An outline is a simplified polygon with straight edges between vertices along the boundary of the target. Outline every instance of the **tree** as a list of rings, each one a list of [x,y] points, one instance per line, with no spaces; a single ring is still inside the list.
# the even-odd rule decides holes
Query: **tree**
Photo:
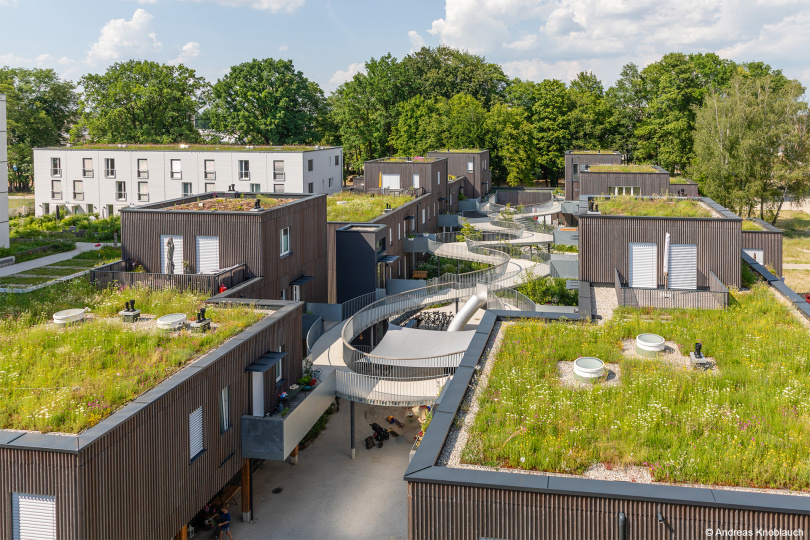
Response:
[[[404,156],[424,156],[428,151],[438,148],[442,144],[436,139],[437,134],[434,128],[437,112],[436,104],[431,100],[427,100],[418,95],[398,105],[398,119],[397,124],[393,126],[390,143],[397,155]]]
[[[249,144],[278,145],[319,142],[320,136],[316,129],[318,118],[325,113],[325,100],[320,86],[304,77],[301,71],[296,71],[292,61],[268,59],[257,59],[231,67],[229,72],[213,86],[210,113],[212,129],[235,137],[238,141]]]
[[[63,81],[52,69],[30,69],[2,67],[0,71],[0,93],[6,94],[8,150],[8,181],[12,190],[26,190],[30,188],[33,175],[33,147],[58,146],[65,142],[67,132],[76,117],[78,97],[75,91],[75,85],[69,81]]]
[[[638,142],[635,134],[645,115],[646,102],[642,79],[637,66],[633,62],[622,67],[621,74],[615,85],[606,92],[605,100],[612,111],[611,122],[614,128],[608,147],[625,154],[630,161],[634,161]]]
[[[79,81],[84,90],[80,102],[81,120],[71,131],[71,140],[80,141],[86,135],[91,141],[106,143],[151,143],[196,142],[200,136],[194,125],[194,116],[207,104],[209,86],[202,77],[197,77],[194,71],[182,65],[174,66],[147,61],[130,60],[112,65],[101,75],[87,74]]]
[[[695,134],[695,160],[692,171],[706,194],[742,215],[749,215],[758,207],[760,219],[770,218],[775,221],[786,197],[790,195],[800,198],[808,194],[808,160],[810,156],[807,131],[807,104],[800,100],[805,90],[797,81],[785,81],[779,76],[770,74],[759,77],[744,72],[735,76],[725,90],[712,90],[697,114]]]
[[[580,72],[574,80],[569,85],[568,92],[571,108],[566,119],[571,136],[571,142],[572,148],[581,149],[609,149],[614,131],[612,109],[605,99],[603,85],[593,73]]]
[[[469,94],[458,94],[447,100],[439,100],[433,126],[434,138],[442,148],[483,148],[486,143],[486,120],[487,112],[483,104]]]
[[[493,175],[500,180],[504,178],[510,186],[515,186],[532,181],[537,164],[537,153],[534,137],[534,130],[527,113],[523,108],[511,106],[503,103],[495,103],[487,116],[487,126],[489,134],[488,146],[491,150],[490,157]]]
[[[537,162],[543,176],[551,180],[552,186],[556,186],[559,178],[564,171],[564,153],[570,146],[571,135],[567,125],[566,118],[571,109],[571,105],[565,84],[561,80],[547,80],[541,82],[537,87],[536,97],[532,115],[532,122],[534,127],[537,144]]]

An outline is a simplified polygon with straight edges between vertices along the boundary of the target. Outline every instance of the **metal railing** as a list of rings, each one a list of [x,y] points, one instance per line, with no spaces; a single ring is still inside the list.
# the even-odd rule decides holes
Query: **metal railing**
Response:
[[[90,281],[101,287],[107,287],[112,285],[131,287],[138,284],[152,288],[163,288],[190,289],[212,295],[217,295],[220,284],[230,288],[244,281],[247,276],[247,269],[244,263],[222,270],[214,274],[172,274],[139,272],[129,271],[131,264],[126,261],[117,261],[91,270],[89,276]]]
[[[392,406],[415,406],[425,404],[425,396],[433,396],[432,402],[438,396],[443,385],[448,381],[448,377],[415,381],[403,381],[391,379],[380,379],[375,377],[342,370],[336,370],[336,394],[340,397],[354,401],[375,405]]]
[[[728,305],[728,290],[712,271],[709,276],[709,288],[700,290],[662,289],[650,289],[632,288],[621,283],[618,272],[614,270],[614,286],[616,291],[618,304],[622,306],[643,307],[650,307],[664,309],[725,309]]]
[[[323,316],[319,316],[307,332],[306,339],[307,357],[312,353],[312,348],[317,340],[324,334],[324,321]]]
[[[494,291],[488,291],[488,309],[508,309],[507,305],[519,311],[537,311],[537,304],[525,295],[514,289],[507,288]],[[491,300],[494,305],[497,298],[497,303],[502,307],[490,307]]]
[[[348,319],[360,310],[384,297],[385,293],[382,289],[378,289],[373,292],[362,295],[341,303],[342,320]]]

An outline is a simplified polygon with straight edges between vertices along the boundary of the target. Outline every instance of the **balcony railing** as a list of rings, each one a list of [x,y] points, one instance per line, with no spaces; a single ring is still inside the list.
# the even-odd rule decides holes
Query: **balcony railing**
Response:
[[[82,192],[73,192],[73,199],[77,201],[83,201],[84,199],[84,193]]]
[[[60,168],[51,168],[51,176],[57,177],[61,177],[62,175],[62,169]]]
[[[94,169],[82,169],[82,173],[83,177],[88,178],[92,178],[94,175]]]
[[[220,285],[224,284],[229,289],[243,282],[247,277],[247,269],[244,263],[221,270],[215,274],[170,274],[137,272],[131,271],[133,263],[128,261],[116,261],[90,271],[89,280],[103,288],[115,284],[122,286],[131,287],[138,284],[156,289],[170,288],[195,290],[212,296],[217,294]]]
[[[614,269],[614,284],[618,304],[622,306],[643,307],[650,307],[664,309],[725,309],[728,305],[728,290],[716,276],[713,272],[709,272],[709,289],[693,290],[667,289],[658,288],[654,289],[648,289],[632,288],[622,283],[618,271]]]

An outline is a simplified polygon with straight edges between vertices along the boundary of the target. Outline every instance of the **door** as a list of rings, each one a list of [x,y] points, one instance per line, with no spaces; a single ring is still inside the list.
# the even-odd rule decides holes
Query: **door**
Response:
[[[657,244],[653,243],[629,243],[629,287],[634,288],[657,288]]]
[[[301,295],[300,291],[301,291],[300,285],[293,285],[293,301],[301,301]]]
[[[692,244],[671,244],[670,247],[669,264],[668,285],[670,289],[697,290],[697,252],[696,245]]]
[[[214,236],[196,236],[196,270],[198,274],[216,273],[220,269],[219,258],[219,246],[218,237]]]
[[[12,539],[17,540],[54,540],[56,536],[56,518],[55,497],[29,494],[13,493],[12,504]]]
[[[162,249],[161,254],[161,273],[184,274],[183,261],[183,240],[181,235],[161,235],[161,242]],[[172,261],[174,264],[173,271],[169,273],[168,262],[168,242],[169,238],[173,238],[174,250]]]
[[[758,264],[764,265],[764,249],[743,249],[743,252],[753,258]]]
[[[398,190],[400,189],[400,174],[381,174],[381,188],[386,188]]]

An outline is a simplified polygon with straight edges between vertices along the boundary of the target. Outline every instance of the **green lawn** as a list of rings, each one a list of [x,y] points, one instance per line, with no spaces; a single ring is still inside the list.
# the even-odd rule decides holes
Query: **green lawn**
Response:
[[[9,209],[13,209],[20,208],[25,206],[29,206],[34,207],[34,198],[32,197],[30,198],[21,199],[15,198],[9,198],[8,202],[9,204]]]
[[[330,195],[327,199],[327,220],[342,222],[367,222],[383,214],[383,210],[389,205],[393,209],[410,202],[414,198],[407,196],[372,196],[365,194],[344,192],[334,195]]]
[[[45,283],[55,278],[47,277],[36,277],[18,274],[0,278],[0,287],[18,286],[15,288],[24,288]]]
[[[802,211],[781,211],[775,226],[783,230],[783,263],[791,263],[810,264],[810,215]]]
[[[203,335],[186,332],[170,335],[154,329],[140,329],[121,324],[116,315],[127,300],[134,299],[143,313],[158,316],[178,312],[192,315],[202,304],[205,296],[170,289],[155,291],[140,287],[123,290],[111,289],[99,291],[80,278],[29,294],[0,296],[0,412],[0,429],[20,429],[77,433],[93,425],[179,369],[191,360],[214,348],[264,316],[249,307],[208,308],[207,314],[219,328]],[[47,322],[55,311],[88,306],[96,319],[64,329]]]
[[[75,249],[75,243],[66,241],[43,239],[34,239],[24,242],[12,242],[9,248],[0,248],[0,257],[15,256],[15,263],[24,262]],[[27,254],[21,253],[29,250],[46,246],[53,246],[52,248],[39,252]]]
[[[663,198],[643,199],[627,195],[628,196],[614,196],[609,199],[600,197],[596,199],[599,211],[605,215],[651,216],[664,217],[709,218],[714,216],[708,208],[699,203],[689,200],[679,200]]]
[[[480,408],[462,458],[467,463],[577,474],[598,463],[649,467],[655,481],[810,490],[810,341],[807,330],[760,283],[749,293],[736,293],[728,310],[672,310],[666,318],[658,311],[623,308],[603,326],[563,323],[519,322],[507,329],[488,383],[479,400]],[[719,374],[626,357],[621,353],[621,341],[643,332],[654,332],[681,345],[681,354],[688,354],[696,341],[702,340],[706,355],[716,358]],[[621,365],[620,385],[575,390],[562,385],[558,379],[556,361],[574,361],[578,356],[592,356]]]
[[[49,267],[72,268],[82,269],[83,268],[91,268],[96,266],[100,264],[100,262],[96,260],[88,259],[79,259],[73,258],[48,265]]]
[[[43,267],[35,268],[13,275],[14,276],[57,276],[61,277],[71,275],[87,269],[85,268],[68,268],[49,266],[45,266]]]
[[[598,165],[590,165],[587,172],[609,172],[632,173],[655,173],[660,172],[650,165],[628,164],[600,164]]]
[[[56,277],[34,277],[38,276],[54,276],[61,277],[70,275],[120,259],[121,255],[121,249],[106,246],[99,249],[80,253],[72,258],[4,277],[0,279],[0,286],[17,285],[23,287],[37,285],[56,279]]]

